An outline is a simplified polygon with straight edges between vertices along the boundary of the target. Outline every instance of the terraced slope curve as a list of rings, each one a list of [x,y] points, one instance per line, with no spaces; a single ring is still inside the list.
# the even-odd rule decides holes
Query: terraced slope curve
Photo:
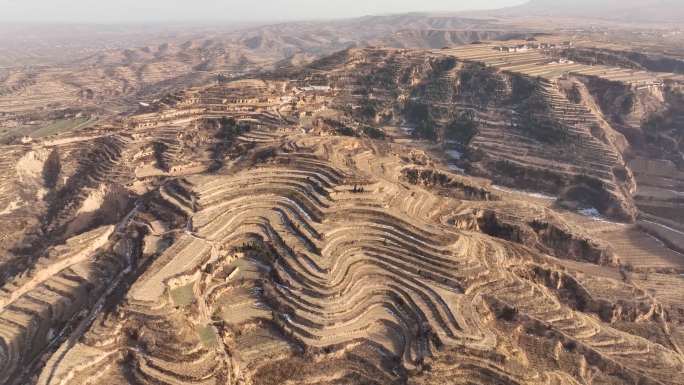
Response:
[[[620,330],[568,297],[568,287],[585,292],[586,301],[595,296],[553,258],[529,248],[483,234],[477,223],[453,219],[467,217],[470,209],[489,205],[487,194],[459,200],[407,182],[404,170],[418,166],[406,160],[403,146],[351,138],[314,137],[299,133],[276,136],[265,131],[249,133],[244,139],[260,137],[260,144],[252,151],[272,154],[213,175],[199,174],[186,177],[180,185],[166,187],[165,202],[188,212],[187,223],[176,230],[175,240],[135,281],[118,310],[99,317],[79,341],[48,360],[36,383],[41,384],[124,384],[436,384],[681,384],[684,359],[674,343],[657,342]]]
[[[72,134],[4,147],[0,159],[7,172],[0,176],[0,225],[0,385],[135,384],[482,384],[680,385],[684,376],[684,257],[644,228],[648,224],[682,235],[658,214],[630,224],[636,205],[676,203],[639,198],[650,179],[654,192],[677,189],[657,165],[636,159],[626,167],[616,118],[603,108],[622,99],[602,97],[594,82],[577,76],[535,78],[497,69],[496,65],[461,61],[454,54],[392,49],[351,49],[298,69],[287,68],[259,79],[224,82],[170,94],[146,107],[146,112]],[[626,219],[622,224],[581,214],[570,204],[584,196],[602,212]],[[657,130],[663,143],[676,132],[679,110],[674,106]],[[638,102],[623,123],[633,124],[650,103]],[[556,197],[514,190],[517,181]],[[637,180],[637,199],[630,199]]]

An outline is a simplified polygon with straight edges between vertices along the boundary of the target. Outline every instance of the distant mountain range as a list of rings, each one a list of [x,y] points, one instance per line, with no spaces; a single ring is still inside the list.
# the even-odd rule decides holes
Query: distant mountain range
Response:
[[[623,22],[666,23],[684,23],[684,1],[680,0],[576,0],[572,1],[550,0],[532,0],[525,4],[491,12],[496,15],[519,17],[524,16],[538,16],[571,17],[594,19],[600,19]]]

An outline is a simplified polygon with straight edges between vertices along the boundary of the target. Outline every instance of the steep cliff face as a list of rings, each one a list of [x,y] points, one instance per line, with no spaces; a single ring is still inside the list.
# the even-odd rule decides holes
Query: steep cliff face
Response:
[[[586,84],[574,77],[558,81],[560,90],[564,93],[567,98],[574,103],[581,105],[590,111],[597,119],[596,124],[591,127],[593,135],[603,142],[616,148],[620,153],[624,153],[628,148],[630,144],[625,135],[617,130],[609,120],[597,100],[592,94]],[[607,111],[612,112],[612,108]]]
[[[657,84],[631,87],[618,83],[594,78],[578,77],[579,89],[585,89],[582,94],[582,100],[595,105],[607,124],[625,138],[626,146],[620,146],[622,152],[629,160],[629,167],[625,170],[633,176],[634,184],[628,191],[633,195],[642,217],[678,228],[684,219],[684,203],[681,198],[684,188],[684,134],[681,128],[684,123],[684,95],[680,86],[672,83]],[[681,245],[681,241],[669,239],[665,242]]]
[[[667,108],[664,92],[664,88],[657,85],[631,86],[594,77],[581,77],[580,80],[585,84],[590,94],[594,96],[603,114],[619,128],[632,129],[639,129],[644,121],[651,115]]]
[[[663,99],[662,107],[655,109],[644,118],[641,127],[645,137],[646,145],[655,149],[662,149],[662,152],[668,160],[676,163],[680,169],[684,166],[684,159],[682,155],[684,152],[684,132],[681,127],[684,123],[684,90],[679,86],[671,84],[666,84],[663,89],[658,95],[657,100]]]
[[[608,265],[617,266],[621,262],[610,246],[574,232],[558,219],[551,216],[536,219],[526,222],[509,218],[493,211],[487,211],[481,211],[476,214],[478,229],[489,235],[521,244],[559,258],[580,261],[600,265]]]
[[[680,128],[684,120],[684,94],[680,86],[671,83],[638,87],[630,87],[619,83],[593,78],[580,78],[583,88],[586,87],[586,100],[595,104],[611,126],[624,135],[628,141],[631,154],[672,161],[680,167],[684,165],[682,161],[682,133]]]

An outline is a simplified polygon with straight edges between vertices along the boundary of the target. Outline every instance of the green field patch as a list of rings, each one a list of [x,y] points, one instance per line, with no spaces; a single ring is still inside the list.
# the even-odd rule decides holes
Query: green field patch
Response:
[[[60,119],[41,125],[27,125],[6,129],[0,129],[0,140],[11,140],[14,138],[21,138],[25,136],[29,136],[32,138],[37,139],[53,135],[70,132],[87,124],[93,123],[96,120],[85,117],[78,117],[80,118],[66,119]]]
[[[170,293],[171,298],[176,306],[185,307],[191,305],[195,300],[193,289],[194,282],[171,290]]]
[[[201,342],[204,346],[208,348],[212,348],[216,346],[218,342],[218,336],[214,327],[210,325],[204,325],[198,327],[197,332]]]
[[[78,117],[80,118],[66,119],[60,119],[41,127],[34,131],[30,135],[34,138],[38,138],[52,135],[70,131],[84,124],[90,120],[86,117]]]

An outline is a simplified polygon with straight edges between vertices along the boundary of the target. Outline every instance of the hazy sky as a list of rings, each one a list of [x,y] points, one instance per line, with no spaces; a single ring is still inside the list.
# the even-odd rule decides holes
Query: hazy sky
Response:
[[[236,21],[268,21],[325,18],[338,18],[377,14],[429,11],[454,11],[497,8],[524,3],[524,0],[334,0],[147,0],[0,0],[0,20],[22,22],[30,21],[39,22],[96,22],[94,23],[157,21],[227,20]]]

